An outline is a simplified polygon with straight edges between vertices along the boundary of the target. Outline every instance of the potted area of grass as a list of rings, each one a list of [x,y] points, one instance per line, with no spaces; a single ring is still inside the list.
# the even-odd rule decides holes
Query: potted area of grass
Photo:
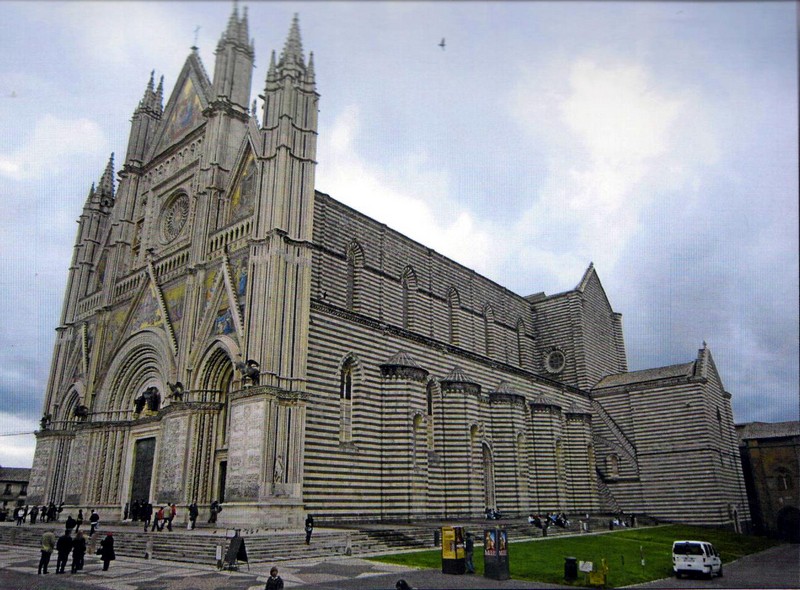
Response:
[[[513,579],[527,580],[568,585],[564,580],[564,557],[574,557],[580,561],[592,561],[597,568],[604,558],[608,568],[607,587],[618,587],[660,579],[672,575],[671,550],[673,541],[682,539],[703,540],[713,543],[721,553],[723,564],[773,546],[778,542],[766,538],[733,533],[725,530],[679,525],[626,529],[600,534],[555,537],[514,543],[510,537],[509,554],[510,572]],[[437,550],[404,553],[375,557],[374,560],[412,567],[439,569],[441,565],[441,552]],[[474,562],[477,574],[483,574],[483,560],[482,547],[476,545]],[[586,582],[585,574],[579,572],[574,585],[581,586]],[[481,538],[481,531],[475,530],[476,538]]]

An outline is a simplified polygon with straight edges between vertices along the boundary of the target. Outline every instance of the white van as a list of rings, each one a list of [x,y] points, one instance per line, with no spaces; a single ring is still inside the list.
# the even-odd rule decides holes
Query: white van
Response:
[[[714,574],[723,576],[722,562],[719,553],[711,543],[700,541],[684,541],[674,541],[672,551],[673,573],[679,578],[684,574],[703,574],[711,578]]]

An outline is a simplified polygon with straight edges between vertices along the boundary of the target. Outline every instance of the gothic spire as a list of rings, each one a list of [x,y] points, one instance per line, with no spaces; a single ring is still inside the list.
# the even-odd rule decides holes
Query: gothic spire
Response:
[[[237,0],[234,0],[234,7],[229,19],[227,27],[221,36],[217,46],[218,52],[226,43],[230,43],[241,48],[250,53],[254,53],[254,45],[249,38],[247,9],[245,6],[241,19],[239,16]]]
[[[306,81],[313,84],[315,81],[314,58],[313,52],[310,52],[309,57],[306,73]]]
[[[280,65],[287,65],[292,62],[300,65],[304,65],[303,51],[299,27],[299,17],[295,12],[289,34],[285,43],[280,59]]]
[[[114,193],[114,153],[112,152],[104,172],[100,180],[98,190],[99,196],[102,204],[106,198],[109,200],[107,206],[113,203]]]

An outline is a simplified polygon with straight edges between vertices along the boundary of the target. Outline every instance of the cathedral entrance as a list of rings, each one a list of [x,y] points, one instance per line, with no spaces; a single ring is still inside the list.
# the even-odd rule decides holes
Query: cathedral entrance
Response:
[[[150,495],[156,439],[153,437],[136,440],[134,448],[134,465],[130,499],[131,502],[138,500],[145,500],[150,501]]]

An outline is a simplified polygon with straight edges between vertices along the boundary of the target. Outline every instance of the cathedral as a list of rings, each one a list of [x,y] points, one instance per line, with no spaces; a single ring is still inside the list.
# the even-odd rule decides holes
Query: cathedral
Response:
[[[193,47],[164,105],[164,83],[151,77],[133,114],[126,157],[110,161],[83,205],[65,292],[28,493],[28,503],[63,502],[67,508],[99,509],[113,521],[134,501],[178,504],[224,502],[219,524],[298,527],[308,512],[327,523],[480,517],[488,507],[512,515],[558,511],[570,513],[633,512],[664,520],[740,528],[750,521],[730,400],[705,343],[685,364],[628,372],[621,315],[614,311],[592,264],[569,292],[519,295],[341,203],[315,187],[318,100],[313,54],[305,55],[296,16],[280,54],[272,53],[259,110],[250,95],[255,53],[245,13],[235,6],[217,46],[211,79]]]

